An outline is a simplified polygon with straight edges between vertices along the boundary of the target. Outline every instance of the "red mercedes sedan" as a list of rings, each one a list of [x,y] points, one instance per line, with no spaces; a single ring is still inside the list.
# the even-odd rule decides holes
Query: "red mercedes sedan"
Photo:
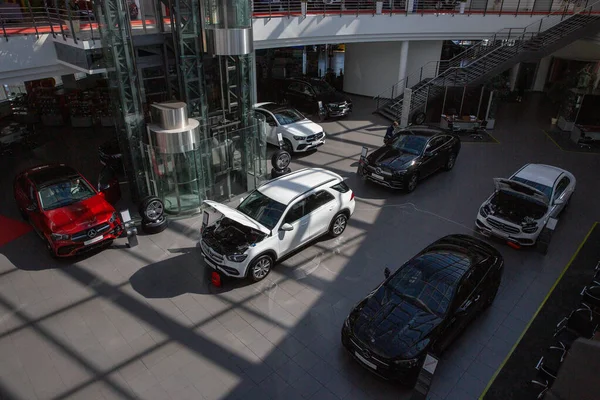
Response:
[[[14,196],[21,215],[30,222],[34,229],[45,242],[48,249],[54,257],[70,257],[100,247],[119,237],[124,230],[120,215],[107,200],[114,198],[110,185],[103,185],[108,190],[99,192],[76,170],[63,164],[56,165],[43,165],[29,169],[16,176],[14,183]]]

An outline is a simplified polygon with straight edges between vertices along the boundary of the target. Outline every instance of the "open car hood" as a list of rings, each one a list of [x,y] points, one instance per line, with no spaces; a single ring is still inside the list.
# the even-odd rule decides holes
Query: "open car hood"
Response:
[[[494,178],[495,187],[497,191],[502,191],[509,194],[516,194],[521,197],[525,197],[530,199],[535,202],[545,204],[543,205],[549,206],[550,200],[545,194],[538,190],[532,187],[522,183],[515,181],[503,178]]]
[[[215,209],[226,217],[234,221],[252,229],[258,230],[266,235],[270,235],[271,231],[261,224],[253,219],[249,217],[237,210],[231,208],[223,204],[213,201],[205,200],[202,202]]]

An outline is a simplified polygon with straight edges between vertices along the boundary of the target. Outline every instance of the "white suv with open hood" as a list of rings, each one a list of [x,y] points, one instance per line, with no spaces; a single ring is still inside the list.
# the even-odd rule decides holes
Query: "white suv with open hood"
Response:
[[[216,220],[207,222],[201,233],[201,241],[200,246],[206,263],[212,268],[228,276],[238,278],[248,277],[254,281],[259,281],[266,277],[277,260],[318,237],[325,234],[335,237],[342,233],[355,208],[354,194],[339,175],[327,170],[316,168],[308,168],[293,172],[268,182],[252,192],[234,209],[222,204],[208,200],[203,202],[218,212]]]
[[[540,234],[550,218],[557,218],[560,213],[567,205],[575,189],[576,179],[570,172],[556,167],[542,164],[526,164],[508,179],[500,178],[494,178],[496,190],[481,206],[477,215],[476,226],[481,233],[487,236],[493,235],[519,246],[530,246],[535,244]]]

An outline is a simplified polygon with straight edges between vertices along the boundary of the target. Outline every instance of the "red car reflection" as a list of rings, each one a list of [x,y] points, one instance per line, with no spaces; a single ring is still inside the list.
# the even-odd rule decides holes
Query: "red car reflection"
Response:
[[[44,241],[51,254],[58,257],[69,257],[102,246],[119,237],[123,231],[123,225],[119,214],[107,200],[114,198],[114,185],[107,184],[103,185],[106,191],[99,192],[76,170],[63,164],[38,166],[20,173],[14,180],[14,196],[22,216],[29,222]],[[118,181],[115,186],[118,190]]]

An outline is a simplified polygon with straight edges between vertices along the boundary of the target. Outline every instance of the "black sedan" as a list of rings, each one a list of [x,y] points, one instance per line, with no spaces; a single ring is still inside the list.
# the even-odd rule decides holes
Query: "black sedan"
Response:
[[[398,381],[406,385],[414,386],[425,357],[429,353],[439,356],[478,314],[491,305],[497,293],[503,271],[503,258],[497,250],[485,242],[468,235],[448,235],[431,244],[402,266],[393,274],[386,268],[384,282],[355,306],[344,323],[341,336],[343,345],[362,366],[383,378]]]
[[[460,137],[448,131],[435,127],[423,126],[411,126],[401,130],[389,142],[360,161],[359,173],[365,178],[381,185],[396,189],[404,189],[411,193],[417,186],[418,182],[440,169],[451,170],[454,166],[461,147]]]

